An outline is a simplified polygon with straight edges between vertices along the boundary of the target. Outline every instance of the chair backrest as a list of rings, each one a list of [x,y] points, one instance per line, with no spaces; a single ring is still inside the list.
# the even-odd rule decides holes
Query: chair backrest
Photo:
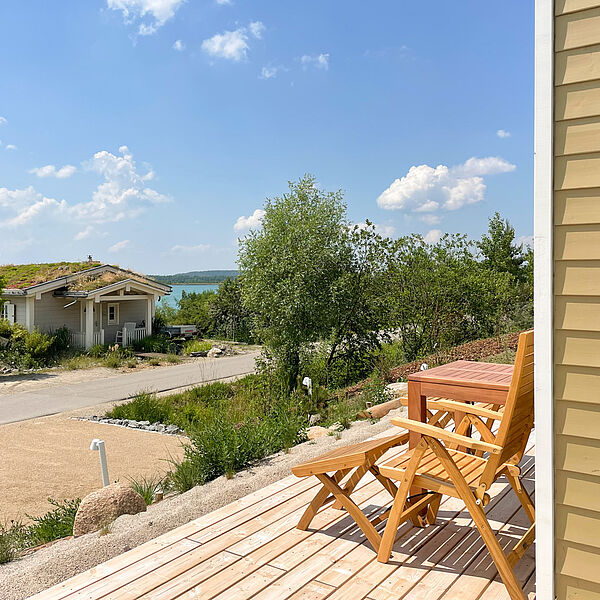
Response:
[[[126,328],[129,332],[133,331],[136,327],[136,322],[125,322],[124,324],[124,328]]]
[[[491,483],[496,472],[504,463],[518,463],[523,456],[534,422],[534,332],[531,330],[520,334],[513,374],[503,414],[496,437],[495,444],[503,448],[500,454],[490,456],[483,478],[486,483]]]

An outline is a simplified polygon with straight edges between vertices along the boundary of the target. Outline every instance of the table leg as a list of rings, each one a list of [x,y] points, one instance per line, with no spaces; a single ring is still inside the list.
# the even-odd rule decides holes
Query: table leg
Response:
[[[421,394],[421,383],[409,381],[408,384],[408,418],[425,423],[427,422],[427,411],[426,396]],[[417,446],[421,438],[421,434],[414,432],[410,432],[409,447],[413,448]]]
[[[408,418],[425,423],[427,422],[427,409],[426,396],[421,394],[421,383],[408,381]],[[411,431],[409,439],[409,448],[415,448],[419,443],[421,439],[421,434]],[[425,490],[417,486],[412,486],[409,493],[412,496],[425,492]]]

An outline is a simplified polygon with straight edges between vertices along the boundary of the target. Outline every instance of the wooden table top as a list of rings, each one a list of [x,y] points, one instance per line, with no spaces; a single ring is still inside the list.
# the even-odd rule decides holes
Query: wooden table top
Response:
[[[418,372],[408,376],[408,382],[433,383],[491,389],[504,390],[508,391],[512,377],[514,366],[508,364],[490,363],[460,360],[448,364]]]

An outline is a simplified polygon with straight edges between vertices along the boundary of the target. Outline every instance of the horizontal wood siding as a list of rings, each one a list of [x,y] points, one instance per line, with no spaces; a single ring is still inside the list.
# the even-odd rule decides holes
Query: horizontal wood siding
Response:
[[[64,326],[73,331],[80,331],[80,309],[79,302],[72,304],[74,298],[66,298],[54,297],[50,291],[41,295],[41,299],[34,302],[34,322],[36,327],[40,330],[46,332],[54,331]],[[64,307],[70,304],[67,308]]]
[[[600,0],[555,0],[555,15],[554,190],[554,257],[555,261],[554,348],[555,369],[554,378],[556,587],[558,599],[600,600]]]

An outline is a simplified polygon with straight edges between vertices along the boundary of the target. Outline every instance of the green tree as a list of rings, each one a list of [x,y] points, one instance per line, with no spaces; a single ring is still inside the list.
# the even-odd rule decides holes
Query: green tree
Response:
[[[187,293],[183,290],[181,298],[178,301],[178,309],[174,319],[174,324],[187,324],[196,325],[200,335],[207,336],[213,334],[213,323],[210,314],[210,305],[216,293],[212,291],[206,291],[199,293]]]
[[[244,342],[252,342],[252,315],[245,306],[242,299],[241,282],[237,279],[227,279],[220,283],[216,295],[213,297],[209,307],[209,313],[218,334],[226,338]]]
[[[338,356],[354,354],[360,347],[378,345],[377,331],[383,320],[377,309],[380,301],[374,298],[373,291],[385,270],[379,266],[382,260],[378,249],[382,241],[370,225],[365,229],[352,228],[348,221],[341,191],[328,193],[320,189],[312,176],[306,175],[298,181],[289,183],[289,191],[280,197],[267,200],[261,229],[253,230],[240,242],[239,261],[243,300],[246,308],[254,314],[257,333],[286,374],[290,388],[294,387],[299,372],[301,348],[318,343],[329,348],[327,361],[330,365]]]
[[[515,231],[509,221],[503,219],[497,211],[489,220],[488,232],[482,236],[481,240],[477,244],[483,259],[483,264],[493,271],[500,273],[505,272],[510,273],[516,280],[521,282],[525,280],[526,276],[524,265],[527,261],[522,244],[516,245],[515,240]]]

